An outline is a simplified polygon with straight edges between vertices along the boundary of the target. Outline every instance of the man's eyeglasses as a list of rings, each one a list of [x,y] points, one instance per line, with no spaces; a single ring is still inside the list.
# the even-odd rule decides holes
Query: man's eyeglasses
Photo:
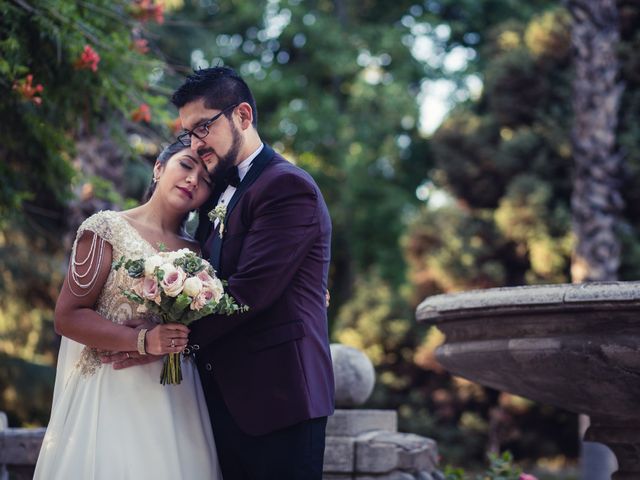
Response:
[[[186,131],[181,134],[177,136],[178,141],[185,146],[191,146],[191,136],[194,136],[200,140],[204,139],[209,133],[209,126],[214,122],[220,117],[228,111],[233,109],[240,104],[234,104],[227,107],[214,116],[210,119],[203,123],[197,126],[193,129],[189,131]]]

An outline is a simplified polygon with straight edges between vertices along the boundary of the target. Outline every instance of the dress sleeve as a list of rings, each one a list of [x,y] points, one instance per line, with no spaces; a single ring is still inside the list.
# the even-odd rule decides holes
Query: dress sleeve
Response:
[[[67,279],[71,293],[77,297],[82,297],[90,294],[97,281],[100,268],[104,260],[104,256],[110,249],[106,248],[106,243],[113,248],[114,240],[113,216],[116,212],[105,211],[94,214],[84,221],[78,229],[72,248]],[[83,240],[83,248],[78,249],[79,242]]]

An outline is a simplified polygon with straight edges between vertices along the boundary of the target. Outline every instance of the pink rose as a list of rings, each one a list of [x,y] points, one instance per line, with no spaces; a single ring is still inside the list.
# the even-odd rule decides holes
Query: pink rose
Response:
[[[154,301],[158,304],[160,304],[160,294],[157,281],[154,277],[144,277],[142,289],[142,297],[148,300]]]
[[[194,298],[190,305],[190,310],[200,310],[208,303],[213,299],[213,291],[205,288]]]
[[[166,264],[159,268],[163,269],[164,275],[162,281],[160,282],[160,286],[166,295],[172,297],[178,296],[182,291],[185,280],[187,276],[185,272],[180,268],[175,267],[171,264]]]
[[[199,272],[196,276],[203,284],[204,285],[209,285],[213,283],[214,282],[214,278],[210,276],[208,272],[205,270],[203,270]]]
[[[538,480],[537,477],[534,476],[529,474],[523,473],[522,473],[519,478],[519,480]]]
[[[207,271],[203,270],[196,275],[198,279],[202,282],[202,291],[207,291],[211,292],[211,297],[216,303],[220,301],[224,293],[224,288],[222,282],[216,277],[212,277]]]

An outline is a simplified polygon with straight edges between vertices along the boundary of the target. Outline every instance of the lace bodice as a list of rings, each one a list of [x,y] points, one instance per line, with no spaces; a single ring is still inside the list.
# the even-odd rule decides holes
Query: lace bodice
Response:
[[[78,240],[84,232],[91,231],[111,245],[112,249],[112,257],[114,261],[123,256],[132,259],[150,256],[158,251],[138,233],[121,214],[113,211],[102,211],[93,215],[83,222],[78,230],[72,251],[72,259],[75,258],[75,253]],[[137,310],[139,305],[125,297],[121,291],[131,288],[133,280],[123,268],[117,271],[111,270],[95,306],[96,312],[115,323],[122,324],[138,315]],[[100,366],[99,353],[96,349],[85,347],[78,365],[83,374],[92,375]]]

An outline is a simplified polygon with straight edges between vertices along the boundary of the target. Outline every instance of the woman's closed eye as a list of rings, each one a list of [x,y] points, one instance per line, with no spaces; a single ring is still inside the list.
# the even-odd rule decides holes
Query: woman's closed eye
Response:
[[[210,188],[212,186],[212,182],[208,173],[203,173],[198,175],[199,182],[203,182],[206,186]],[[190,171],[194,169],[194,165],[186,161],[179,161],[180,165],[185,169]]]

